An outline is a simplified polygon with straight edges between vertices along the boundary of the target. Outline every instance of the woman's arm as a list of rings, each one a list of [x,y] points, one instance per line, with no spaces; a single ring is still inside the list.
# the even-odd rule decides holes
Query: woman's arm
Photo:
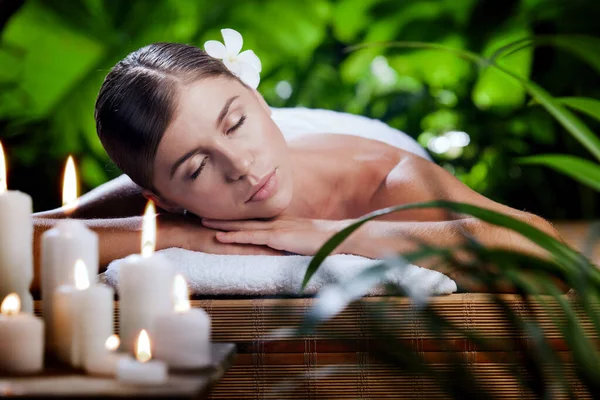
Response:
[[[360,255],[372,258],[378,258],[391,254],[400,254],[417,250],[419,241],[437,247],[453,247],[462,243],[466,233],[487,247],[508,249],[543,257],[547,257],[547,252],[515,232],[484,222],[466,215],[453,215],[442,208],[403,211],[383,216],[362,226],[340,245],[336,252]],[[438,200],[444,200],[467,203],[502,213],[521,220],[558,239],[558,234],[551,224],[540,217],[495,202],[473,191],[442,168],[424,159],[404,152],[398,165],[387,175],[370,201],[370,211],[397,205]],[[299,218],[279,218],[272,221],[204,221],[205,226],[226,231],[218,235],[218,239],[225,243],[249,243],[301,254],[312,255],[335,233],[353,221],[342,221],[306,220]],[[439,260],[431,259],[424,262],[417,262],[418,265],[453,275]],[[482,289],[470,286],[464,277],[454,276],[460,285],[474,291]]]
[[[69,217],[82,219],[99,218],[122,218],[143,215],[146,200],[141,193],[141,189],[126,175],[122,175],[79,197],[77,207],[73,212],[69,213]],[[62,207],[56,209],[37,213],[33,216],[40,218],[53,218],[58,219],[66,217],[65,211]]]
[[[223,244],[216,240],[215,230],[203,226],[192,216],[184,216],[168,214],[158,214],[156,250],[175,247],[215,254],[270,255],[280,255],[280,252],[264,246],[260,246],[237,244]],[[140,252],[141,242],[142,216],[108,219],[93,219],[81,220],[85,225],[97,233],[99,239],[100,271],[102,272],[111,261],[136,253]],[[40,286],[40,260],[42,236],[45,231],[53,227],[60,219],[34,217],[34,279],[32,283],[32,290],[38,290]]]

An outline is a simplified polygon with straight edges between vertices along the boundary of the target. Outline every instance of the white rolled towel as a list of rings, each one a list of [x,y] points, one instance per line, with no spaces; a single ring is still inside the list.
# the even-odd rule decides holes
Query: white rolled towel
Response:
[[[176,266],[176,270],[185,276],[192,294],[198,296],[235,295],[261,296],[270,295],[298,295],[303,277],[312,257],[295,255],[283,256],[219,255],[191,251],[178,248],[171,248],[158,251]],[[441,273],[416,266],[410,265],[402,269],[389,273],[384,281],[401,285],[415,295],[420,296],[451,294],[457,290],[455,282]],[[327,257],[309,283],[303,294],[313,294],[326,285],[351,278],[380,261],[352,255],[339,254]],[[105,274],[106,283],[118,289],[118,276],[123,260],[112,261]],[[384,294],[381,285],[371,290],[370,295]]]

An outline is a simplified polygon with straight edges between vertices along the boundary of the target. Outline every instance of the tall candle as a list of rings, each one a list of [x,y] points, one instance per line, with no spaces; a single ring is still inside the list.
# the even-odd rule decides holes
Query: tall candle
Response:
[[[174,289],[176,302],[174,310],[168,314],[159,316],[156,321],[154,339],[155,345],[154,350],[156,358],[167,363],[169,367],[182,369],[207,367],[211,362],[210,339],[210,319],[207,313],[201,309],[191,309],[189,300],[188,287],[182,275],[178,274],[175,278]]]
[[[32,210],[32,201],[30,196],[20,191],[7,191],[7,171],[3,148],[0,142],[0,299],[4,299],[9,293],[17,293],[20,297],[22,310],[29,313],[33,312],[33,298],[29,292],[29,288],[33,279],[33,233]]]
[[[98,235],[86,227],[81,221],[70,219],[65,219],[58,222],[55,227],[45,232],[42,237],[41,248],[41,294],[43,301],[43,316],[46,322],[46,340],[49,348],[53,348],[55,339],[52,335],[52,326],[54,326],[53,303],[53,294],[57,287],[64,285],[70,285],[74,283],[73,266],[77,260],[81,259],[87,267],[89,279],[95,284],[99,270]],[[77,192],[77,179],[73,160],[70,156],[65,171],[63,189],[63,204],[68,212],[76,206]]]
[[[119,278],[119,301],[121,345],[123,350],[133,352],[136,338],[140,331],[144,329],[152,334],[156,317],[170,312],[174,306],[173,289],[174,268],[166,258],[154,253],[156,234],[156,216],[154,204],[149,202],[143,218],[142,241],[142,255],[135,254],[128,256],[120,267]]]
[[[43,321],[40,319],[28,313],[19,313],[21,304],[19,297],[15,292],[7,296],[2,302],[0,306],[0,374],[5,373],[18,374],[35,373],[41,371],[43,364]]]
[[[106,338],[113,333],[113,289],[103,284],[90,285],[85,264],[79,259],[74,266],[75,285],[64,285],[57,288],[53,296],[54,316],[52,329],[55,340],[55,350],[59,359],[76,367],[81,367],[89,361],[103,356]]]

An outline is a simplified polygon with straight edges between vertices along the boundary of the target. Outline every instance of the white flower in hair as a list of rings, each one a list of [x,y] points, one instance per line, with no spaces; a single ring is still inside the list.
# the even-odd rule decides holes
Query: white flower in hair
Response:
[[[207,54],[217,59],[221,59],[228,69],[242,80],[246,84],[256,90],[260,81],[260,73],[262,69],[260,60],[252,50],[247,50],[240,53],[243,43],[242,35],[238,32],[232,29],[222,29],[221,32],[224,40],[224,44],[215,40],[210,40],[204,43],[204,48]]]

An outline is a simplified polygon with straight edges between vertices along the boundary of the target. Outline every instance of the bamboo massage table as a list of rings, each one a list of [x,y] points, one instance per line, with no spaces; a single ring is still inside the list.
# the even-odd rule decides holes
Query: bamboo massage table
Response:
[[[312,304],[312,298],[262,299],[239,298],[235,299],[195,299],[191,306],[204,308],[212,318],[212,340],[216,342],[233,342],[237,344],[237,357],[234,365],[213,390],[210,399],[310,399],[341,398],[353,399],[414,398],[424,399],[445,398],[434,382],[422,377],[411,377],[373,359],[367,352],[379,345],[369,331],[369,308],[383,302],[387,318],[385,330],[416,351],[442,371],[449,352],[459,355],[489,391],[501,398],[533,398],[533,394],[522,388],[508,370],[506,361],[517,349],[514,341],[520,334],[508,326],[501,316],[501,311],[488,295],[463,293],[431,298],[430,303],[435,310],[464,329],[477,332],[492,344],[502,346],[502,351],[478,347],[461,336],[448,336],[443,341],[432,337],[419,317],[411,317],[412,306],[407,298],[397,297],[366,298],[363,302],[354,304],[320,328],[314,336],[292,337],[284,332],[276,338],[271,337],[276,329],[298,326]],[[569,350],[552,318],[559,314],[559,305],[549,297],[550,312],[534,301],[534,314],[551,343],[568,365],[570,357]],[[565,241],[576,246],[586,229],[584,225],[571,225],[560,227]],[[525,305],[518,295],[502,295],[517,313],[525,312]],[[590,397],[579,384],[573,384],[578,399]],[[589,336],[594,331],[591,322],[584,318],[584,329]],[[36,301],[36,313],[41,311],[41,303]],[[118,304],[115,315],[115,323],[118,328]],[[567,368],[566,375],[572,378],[575,374]],[[567,293],[566,298],[571,300],[573,295]]]

